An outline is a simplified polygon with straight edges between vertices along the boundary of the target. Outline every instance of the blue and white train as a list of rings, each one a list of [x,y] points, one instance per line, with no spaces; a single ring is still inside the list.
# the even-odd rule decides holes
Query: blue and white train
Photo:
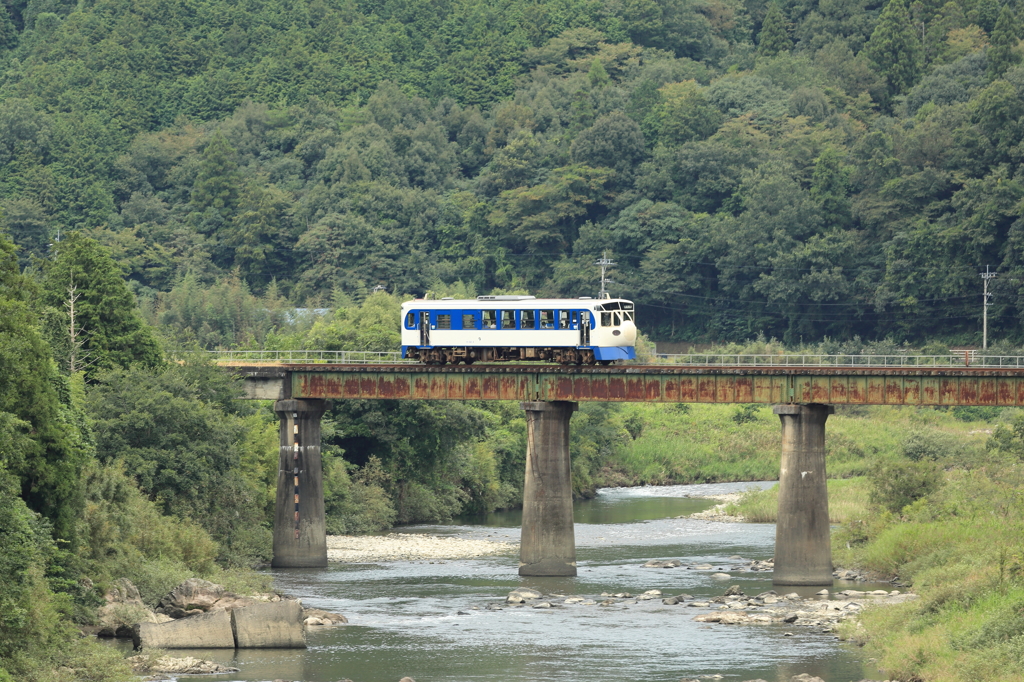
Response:
[[[636,328],[633,302],[621,299],[538,299],[532,296],[481,296],[474,300],[413,300],[402,305],[402,355],[429,364],[471,364],[477,361],[545,361],[566,364],[609,364],[613,361],[635,359]]]

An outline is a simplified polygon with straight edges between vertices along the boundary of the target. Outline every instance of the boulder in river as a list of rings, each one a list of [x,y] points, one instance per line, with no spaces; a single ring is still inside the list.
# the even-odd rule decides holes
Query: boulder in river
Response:
[[[133,638],[136,649],[225,648],[305,648],[305,643],[301,603],[295,600],[283,600],[276,602],[253,602],[244,607],[231,610],[217,608],[195,616],[159,624],[139,623],[134,630]]]
[[[175,608],[187,611],[198,609],[205,611],[209,610],[216,602],[228,594],[223,586],[198,578],[190,578],[177,586],[167,595],[161,599],[159,606],[163,608]]]
[[[727,580],[733,577],[726,573],[722,573],[714,573],[710,576],[714,579],[721,580]]]
[[[732,585],[724,592],[724,596],[743,596],[744,594],[740,586],[738,585]]]
[[[224,609],[159,624],[151,623],[139,623],[134,630],[133,638],[135,649],[148,648],[161,648],[165,649],[184,648],[196,649],[203,648],[235,648],[235,640],[232,628],[232,619],[230,613]]]
[[[310,608],[303,608],[302,618],[305,625],[319,625],[330,626],[334,625],[347,624],[348,620],[344,615],[320,609]],[[312,620],[320,622],[308,622]]]
[[[643,567],[654,568],[674,568],[682,565],[681,561],[675,559],[669,560],[659,560],[651,559],[641,566]]]
[[[519,588],[509,593],[506,599],[507,603],[518,604],[525,603],[527,600],[538,599],[543,596],[540,592],[527,588]]]
[[[163,673],[182,675],[199,675],[238,672],[238,668],[225,666],[212,662],[191,657],[175,658],[167,656],[153,657],[144,654],[140,654],[127,659],[133,670],[136,674]]]
[[[246,607],[231,611],[231,623],[234,634],[235,645],[239,648],[305,648],[306,644],[302,621],[302,608],[298,601],[286,600],[274,603],[253,603]]]
[[[138,590],[131,581],[125,578],[120,578],[114,582],[104,595],[105,603],[98,610],[97,614],[100,628],[96,633],[98,637],[116,637],[131,638],[134,625],[141,622],[160,623],[171,619],[167,615],[154,613],[142,600]]]

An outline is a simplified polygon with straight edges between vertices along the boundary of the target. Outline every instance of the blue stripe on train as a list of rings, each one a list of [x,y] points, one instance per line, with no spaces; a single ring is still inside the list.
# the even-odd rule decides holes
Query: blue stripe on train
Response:
[[[595,354],[595,358],[600,361],[625,360],[631,360],[636,358],[635,347],[592,347]],[[433,348],[429,346],[413,346],[409,345],[401,348],[403,358],[408,358],[410,350]]]

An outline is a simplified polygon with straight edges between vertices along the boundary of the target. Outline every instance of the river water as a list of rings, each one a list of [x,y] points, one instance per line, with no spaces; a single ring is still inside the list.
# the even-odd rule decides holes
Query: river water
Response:
[[[516,607],[488,610],[516,587],[530,587],[547,594],[576,595],[601,602],[601,594],[661,589],[666,596],[685,593],[700,597],[719,596],[729,584],[739,584],[748,596],[772,589],[770,574],[731,570],[750,560],[772,557],[775,527],[770,524],[735,524],[676,518],[709,507],[713,503],[687,496],[744,490],[751,484],[715,484],[601,490],[598,498],[575,505],[578,572],[577,578],[521,578],[517,575],[518,557],[348,565],[334,563],[327,569],[274,571],[276,588],[302,599],[304,604],[346,614],[350,625],[310,631],[307,651],[205,650],[179,652],[239,667],[241,671],[218,679],[252,681],[281,679],[308,682],[396,682],[405,675],[422,682],[508,682],[615,681],[676,682],[682,678],[717,675],[737,682],[758,678],[773,682],[788,682],[792,674],[809,673],[830,682],[849,682],[882,675],[865,663],[863,651],[819,631],[790,625],[725,626],[692,621],[703,609],[663,605],[659,599],[607,607],[574,605],[548,609]],[[404,532],[519,541],[519,513],[504,513],[451,525],[405,527]],[[685,564],[708,563],[733,576],[728,582],[712,579],[710,571],[641,568],[646,560],[677,558]]]

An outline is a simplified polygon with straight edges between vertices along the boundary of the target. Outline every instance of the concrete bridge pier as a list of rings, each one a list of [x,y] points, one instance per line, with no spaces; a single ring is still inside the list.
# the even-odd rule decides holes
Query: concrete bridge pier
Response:
[[[787,404],[774,406],[774,412],[779,415],[782,425],[782,452],[777,519],[773,584],[781,586],[829,586],[833,584],[828,503],[825,464],[825,422],[834,409],[831,405],[815,404],[798,405]]]
[[[577,576],[573,514],[569,445],[570,435],[569,428],[571,416],[578,408],[578,403],[565,401],[523,402],[522,407],[526,412],[528,430],[519,576]]]
[[[321,418],[325,410],[325,400],[277,400],[273,408],[280,418],[280,454],[273,536],[273,555],[272,566],[276,568],[299,567],[327,567],[327,558],[321,451]]]

